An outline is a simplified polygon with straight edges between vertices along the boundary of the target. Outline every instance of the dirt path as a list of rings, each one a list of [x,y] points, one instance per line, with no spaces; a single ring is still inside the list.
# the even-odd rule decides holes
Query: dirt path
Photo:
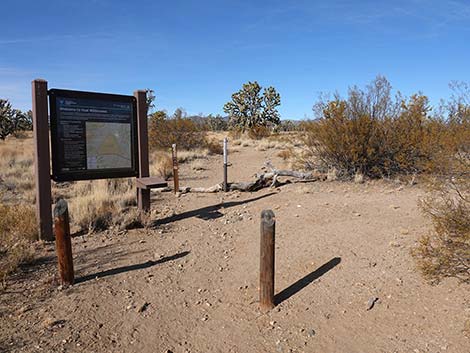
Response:
[[[0,294],[0,351],[11,352],[344,352],[470,352],[470,341],[462,332],[464,321],[470,317],[470,288],[449,279],[436,287],[425,283],[415,269],[410,250],[428,225],[417,209],[416,201],[423,194],[419,188],[380,182],[362,184],[319,182],[321,183],[286,185],[275,191],[267,190],[251,194],[189,194],[176,198],[170,194],[154,193],[153,205],[158,210],[154,227],[118,234],[113,231],[73,239],[77,282],[72,288],[58,289],[53,279],[55,270],[53,245],[46,246],[43,259],[36,265],[15,276],[6,291]],[[276,215],[276,289],[278,306],[264,316],[258,311],[259,219],[261,210],[272,207]],[[235,180],[249,180],[267,158],[274,157],[274,150],[259,152],[247,147],[231,156],[230,176]],[[182,168],[182,176],[193,174],[186,184],[206,186],[219,182],[222,172],[217,157],[207,160],[207,170],[197,173]],[[379,298],[372,309],[367,309],[370,298]]]

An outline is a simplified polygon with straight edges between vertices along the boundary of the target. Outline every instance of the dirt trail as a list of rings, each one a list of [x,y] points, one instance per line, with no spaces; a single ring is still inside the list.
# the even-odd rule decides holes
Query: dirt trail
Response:
[[[462,332],[464,321],[470,317],[469,287],[448,279],[438,286],[427,285],[417,272],[409,251],[429,225],[417,208],[417,200],[423,193],[419,188],[382,182],[360,184],[331,182],[320,182],[309,184],[294,184],[250,194],[187,194],[177,198],[171,194],[153,193],[153,207],[158,210],[154,228],[134,230],[121,234],[112,231],[72,239],[78,283],[70,288],[58,290],[53,278],[55,270],[53,245],[47,246],[42,260],[35,266],[15,276],[7,290],[0,295],[0,351],[11,352],[349,352],[470,352],[470,341]],[[261,211],[269,207],[276,213],[276,289],[278,305],[265,316],[258,311],[259,219]],[[267,158],[273,158],[276,165],[282,163],[274,157],[275,149],[262,152],[247,147],[231,155],[230,180],[248,181]],[[181,174],[196,177],[185,181],[188,185],[210,186],[220,181],[222,170],[219,159],[214,157],[207,160],[207,170],[195,174],[183,165]],[[370,298],[379,298],[371,310],[367,310]]]

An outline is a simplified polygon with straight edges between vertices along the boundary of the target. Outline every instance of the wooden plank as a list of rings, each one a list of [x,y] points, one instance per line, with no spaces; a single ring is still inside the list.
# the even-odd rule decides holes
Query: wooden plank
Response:
[[[168,182],[163,179],[158,177],[146,177],[142,178],[136,178],[136,184],[137,188],[143,189],[147,190],[148,189],[166,187],[168,186]]]

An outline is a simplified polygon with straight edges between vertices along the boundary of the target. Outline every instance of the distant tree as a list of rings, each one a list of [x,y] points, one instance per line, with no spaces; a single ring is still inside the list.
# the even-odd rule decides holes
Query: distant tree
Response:
[[[4,99],[0,99],[0,139],[4,141],[6,137],[14,132],[14,119],[15,113],[9,101]]]
[[[243,131],[257,127],[270,125],[277,126],[280,122],[280,117],[277,108],[280,104],[280,94],[272,87],[265,88],[261,95],[262,88],[256,81],[243,84],[242,89],[232,95],[232,100],[226,103],[223,108],[224,112],[228,114],[230,119],[230,125]]]
[[[155,107],[155,101],[156,97],[153,90],[149,88],[148,88],[144,91],[146,91],[146,100],[148,112],[149,116],[153,111],[153,110]]]
[[[14,134],[16,138],[17,137],[21,136],[25,131],[31,131],[33,127],[32,120],[32,111],[30,110],[26,112],[21,112],[23,111],[14,109],[13,112],[14,112],[13,119],[13,136]]]
[[[226,119],[219,115],[213,116],[210,113],[206,118],[207,129],[213,131],[224,131],[228,129],[228,123]]]

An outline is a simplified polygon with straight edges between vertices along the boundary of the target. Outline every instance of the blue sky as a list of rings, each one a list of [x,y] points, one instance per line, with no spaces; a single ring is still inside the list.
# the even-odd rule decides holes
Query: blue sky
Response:
[[[0,97],[9,99],[16,108],[27,109],[31,107],[30,81],[38,77],[47,79],[50,87],[125,94],[131,94],[135,89],[152,88],[156,91],[158,109],[172,111],[181,106],[189,113],[222,113],[223,104],[248,80],[256,80],[263,86],[273,85],[281,94],[282,104],[279,110],[283,118],[301,119],[312,116],[312,107],[320,92],[338,91],[344,94],[352,84],[365,85],[378,74],[385,75],[396,89],[407,95],[420,91],[429,96],[433,103],[450,95],[448,83],[453,80],[470,81],[470,1],[407,0],[403,1],[307,1],[280,0],[260,1],[234,0],[164,1],[62,0],[2,0],[0,28]]]

